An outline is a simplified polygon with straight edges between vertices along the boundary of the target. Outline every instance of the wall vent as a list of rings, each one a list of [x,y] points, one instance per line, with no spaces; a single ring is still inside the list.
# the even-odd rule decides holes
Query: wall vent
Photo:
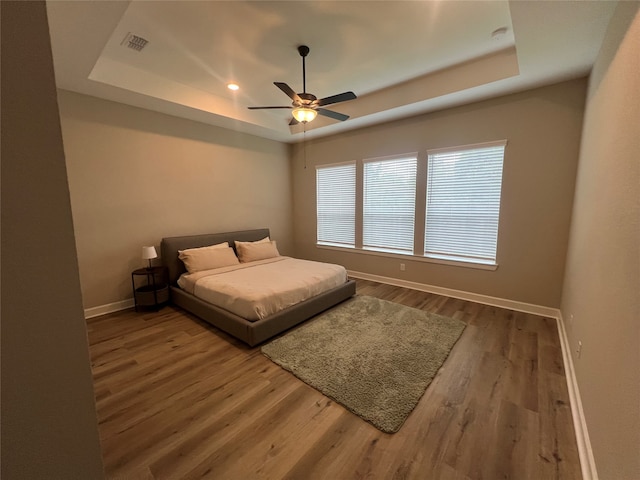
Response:
[[[148,40],[142,37],[133,34],[129,32],[124,38],[121,44],[129,48],[139,52],[148,44]]]

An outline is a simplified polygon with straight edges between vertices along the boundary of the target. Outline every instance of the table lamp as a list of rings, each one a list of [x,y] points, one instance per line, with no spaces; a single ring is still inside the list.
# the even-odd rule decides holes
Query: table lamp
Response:
[[[151,260],[158,257],[157,253],[154,246],[143,246],[142,249],[142,258],[148,260],[149,264],[148,268],[149,270],[152,268],[151,264]]]

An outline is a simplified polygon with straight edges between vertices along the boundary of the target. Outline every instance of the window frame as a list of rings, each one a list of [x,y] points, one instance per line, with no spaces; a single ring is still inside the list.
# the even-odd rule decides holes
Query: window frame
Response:
[[[362,159],[362,165],[362,250],[381,252],[394,253],[405,255],[415,254],[415,250],[416,202],[418,160],[418,152],[411,152],[405,154]],[[390,163],[396,161],[403,161],[405,160],[413,160],[415,165],[414,172],[412,195],[413,207],[411,233],[411,249],[395,248],[391,246],[368,245],[366,241],[367,217],[367,178],[366,169],[367,165],[385,163]]]
[[[357,161],[348,161],[339,163],[316,165],[316,186],[316,245],[326,247],[352,249],[356,248],[357,243],[356,220],[357,215],[358,193],[357,182],[358,174]],[[354,220],[353,227],[353,244],[336,241],[321,241],[319,238],[319,232],[320,228],[318,218],[319,220],[319,201],[320,197],[319,192],[318,174],[320,170],[327,170],[347,166],[354,166],[353,205],[353,216]]]
[[[496,141],[427,150],[427,180],[425,213],[424,246],[422,254],[427,258],[492,266],[497,266],[498,238],[500,223],[500,210],[502,199],[502,181],[507,140]],[[438,225],[429,227],[430,199],[437,200],[439,196],[448,198],[450,203],[442,203],[432,208],[437,208],[451,211],[451,218],[459,218],[458,222],[452,221],[445,227],[454,235],[456,231],[466,233],[465,237],[457,237],[458,245],[465,245],[465,248],[456,248],[456,238],[446,246],[442,229],[433,235],[434,230],[438,230]],[[480,158],[474,159],[463,156],[468,152],[475,150],[486,150],[502,148],[499,164],[493,163],[478,174],[473,175],[473,170],[487,154],[479,154]],[[448,161],[453,165],[448,170],[454,170],[457,161],[467,161],[466,167],[458,173],[447,174],[443,163]],[[436,167],[441,169],[442,178],[434,179],[434,170],[435,156],[444,154],[450,158],[437,159],[443,162]],[[472,229],[462,224],[475,223],[480,231],[484,230],[484,234],[476,237],[468,234]],[[446,195],[432,194],[433,189],[441,188],[445,184],[452,193]],[[477,200],[484,197],[485,202],[482,213],[473,210]],[[427,251],[435,244],[451,250],[440,252]],[[469,181],[465,181],[465,176],[470,176],[474,181],[473,186],[469,189]],[[495,221],[495,233],[491,232],[491,220]],[[497,155],[493,155],[486,160],[498,161]],[[462,158],[456,159],[449,156],[459,154]],[[490,183],[486,180],[495,180],[497,171],[498,181]],[[464,205],[464,211],[456,203]],[[467,163],[473,159],[477,163]],[[451,183],[459,179],[460,183]],[[431,245],[428,238],[432,239]]]

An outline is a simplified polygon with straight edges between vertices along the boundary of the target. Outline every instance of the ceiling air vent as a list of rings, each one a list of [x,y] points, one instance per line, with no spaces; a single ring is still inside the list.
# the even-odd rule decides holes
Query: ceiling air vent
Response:
[[[137,51],[141,51],[148,43],[148,41],[142,37],[135,35],[131,33],[127,33],[123,40],[120,44]]]

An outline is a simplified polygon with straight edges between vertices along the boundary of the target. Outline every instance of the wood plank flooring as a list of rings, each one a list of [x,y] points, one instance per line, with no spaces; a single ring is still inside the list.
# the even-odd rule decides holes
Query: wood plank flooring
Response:
[[[305,384],[264,357],[258,347],[252,349],[181,310],[170,307],[149,314],[126,311],[87,320],[100,435],[107,478],[130,479],[399,479],[467,480],[474,479],[581,479],[581,475],[558,334],[555,320],[358,279],[357,294],[373,296],[463,320],[468,325],[445,364],[399,432],[386,435]]]

